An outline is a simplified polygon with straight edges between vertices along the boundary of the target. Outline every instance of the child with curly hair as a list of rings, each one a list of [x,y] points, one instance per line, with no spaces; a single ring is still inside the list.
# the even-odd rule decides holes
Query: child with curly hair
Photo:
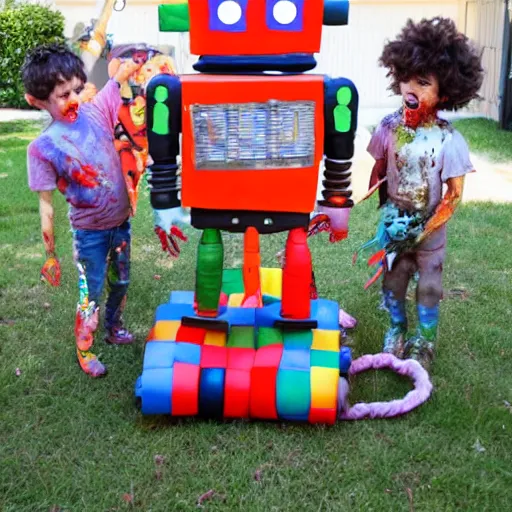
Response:
[[[28,146],[28,179],[30,189],[39,193],[42,232],[47,258],[41,274],[53,285],[59,285],[60,267],[55,251],[53,193],[56,188],[65,196],[69,206],[69,216],[74,238],[75,255],[80,273],[80,301],[76,316],[75,327],[77,357],[83,371],[93,377],[105,375],[106,368],[92,351],[93,335],[98,323],[98,306],[107,276],[109,291],[105,312],[106,341],[115,344],[127,344],[133,342],[133,336],[123,327],[122,314],[129,282],[130,258],[130,205],[119,157],[114,144],[114,129],[121,103],[120,86],[142,65],[131,61],[125,61],[118,69],[115,75],[90,102],[83,104],[86,78],[83,62],[64,45],[51,44],[38,47],[27,55],[22,71],[26,100],[30,105],[48,112],[52,118],[50,126]]]
[[[399,110],[383,119],[374,132],[367,150],[376,160],[370,180],[370,191],[379,190],[380,204],[382,212],[377,237],[365,246],[378,245],[381,250],[372,259],[372,263],[379,262],[383,273],[383,291],[385,304],[390,316],[391,325],[384,338],[384,351],[400,357],[416,359],[427,368],[433,360],[439,320],[439,303],[442,297],[442,275],[446,244],[446,223],[452,216],[462,196],[465,175],[474,170],[470,160],[468,146],[460,133],[438,115],[439,110],[457,110],[476,98],[483,80],[480,54],[464,34],[458,32],[453,20],[437,17],[415,23],[410,19],[395,40],[387,43],[380,58],[380,64],[387,68],[393,92],[402,96],[403,104]],[[418,322],[415,336],[407,339],[408,326],[405,301],[409,281],[418,272],[419,276],[416,292]],[[443,183],[447,190],[443,196]]]

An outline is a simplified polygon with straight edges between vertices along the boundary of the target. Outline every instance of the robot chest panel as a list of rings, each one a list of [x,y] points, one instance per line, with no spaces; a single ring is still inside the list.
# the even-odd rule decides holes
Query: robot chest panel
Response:
[[[314,76],[276,77],[200,76],[183,79],[183,201],[185,205],[200,208],[212,208],[287,211],[310,211],[314,203],[319,165],[323,146],[323,78]],[[285,190],[293,193],[284,195]]]

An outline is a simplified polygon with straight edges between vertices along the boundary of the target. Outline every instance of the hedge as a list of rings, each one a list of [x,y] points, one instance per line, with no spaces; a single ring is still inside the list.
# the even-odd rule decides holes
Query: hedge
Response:
[[[23,4],[0,11],[0,107],[21,108],[29,108],[24,99],[24,93],[20,72],[26,53],[33,48],[43,43],[56,42],[65,42],[64,33],[64,18],[61,12],[55,11],[44,5],[32,4]]]

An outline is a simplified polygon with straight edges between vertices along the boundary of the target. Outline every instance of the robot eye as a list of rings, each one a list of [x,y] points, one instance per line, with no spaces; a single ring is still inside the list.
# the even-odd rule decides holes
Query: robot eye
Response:
[[[302,31],[303,15],[303,6],[304,0],[267,0],[266,15],[267,24],[268,28],[273,30],[296,31]]]
[[[213,30],[229,32],[242,32],[246,30],[246,10],[247,0],[209,0],[209,8],[210,12],[209,19],[210,29]]]

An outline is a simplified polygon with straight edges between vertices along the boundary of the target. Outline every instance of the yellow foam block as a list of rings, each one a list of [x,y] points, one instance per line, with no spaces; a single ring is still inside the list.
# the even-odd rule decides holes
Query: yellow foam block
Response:
[[[338,382],[339,376],[339,371],[335,369],[319,367],[311,367],[311,409],[332,409],[337,407]]]
[[[204,340],[204,345],[210,345],[223,347],[226,346],[226,333],[217,331],[207,331]]]
[[[231,294],[229,297],[228,302],[228,306],[233,307],[241,307],[244,296],[244,294]]]
[[[156,341],[170,340],[172,341],[176,340],[176,335],[181,323],[179,320],[170,321],[166,320],[156,321],[153,331],[153,340]]]
[[[278,298],[282,298],[282,269],[278,268],[260,268],[260,275],[262,294],[272,296]]]
[[[337,330],[327,330],[313,329],[313,338],[312,349],[330,351],[340,351],[340,332]]]

